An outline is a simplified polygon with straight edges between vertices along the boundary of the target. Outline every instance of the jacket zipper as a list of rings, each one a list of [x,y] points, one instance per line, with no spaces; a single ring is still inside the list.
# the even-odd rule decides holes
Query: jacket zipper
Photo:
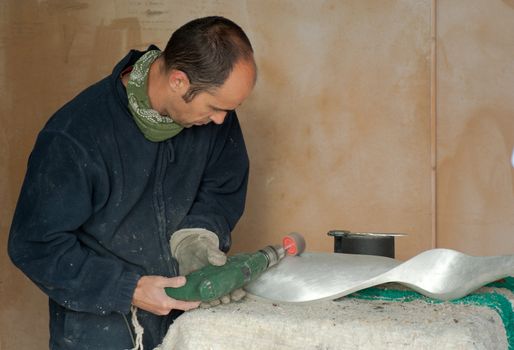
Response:
[[[166,219],[165,202],[164,197],[163,184],[169,158],[169,152],[168,148],[173,146],[168,144],[169,140],[159,145],[159,151],[157,171],[154,192],[154,204],[158,226],[158,233],[161,245],[162,255],[164,257],[170,276],[174,276],[178,275],[178,269],[171,256],[171,252],[167,238],[166,227],[167,229]]]

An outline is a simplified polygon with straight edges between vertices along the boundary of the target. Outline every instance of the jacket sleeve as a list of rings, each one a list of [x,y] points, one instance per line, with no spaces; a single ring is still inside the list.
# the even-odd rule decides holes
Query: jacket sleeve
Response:
[[[12,261],[41,289],[52,299],[61,305],[72,310],[100,314],[115,312],[129,312],[134,289],[140,276],[135,272],[127,270],[122,262],[115,258],[101,256],[81,244],[79,237],[84,233],[81,227],[93,213],[95,197],[101,173],[101,166],[88,157],[86,149],[63,132],[43,131],[39,136],[29,160],[27,172],[13,219],[8,244],[8,251]],[[105,179],[102,186],[108,186]]]
[[[241,129],[235,112],[231,112],[222,125],[218,126],[218,132],[215,138],[211,154],[196,197],[188,214],[179,225],[179,229],[186,228],[204,228],[214,232],[218,235],[220,243],[220,249],[226,252],[231,246],[231,232],[240,218],[244,211],[248,179],[249,161]]]

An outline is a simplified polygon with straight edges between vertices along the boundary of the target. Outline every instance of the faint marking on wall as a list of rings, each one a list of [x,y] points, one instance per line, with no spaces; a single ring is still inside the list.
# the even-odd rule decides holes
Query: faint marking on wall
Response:
[[[504,3],[511,8],[514,9],[514,0],[502,0],[503,2]]]

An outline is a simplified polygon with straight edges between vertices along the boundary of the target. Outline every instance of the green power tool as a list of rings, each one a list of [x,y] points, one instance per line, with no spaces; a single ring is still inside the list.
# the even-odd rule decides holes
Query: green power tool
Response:
[[[166,287],[165,291],[167,295],[177,300],[194,301],[201,301],[206,302],[218,299],[234,290],[242,287],[259,276],[265,271],[276,264],[287,255],[300,255],[305,249],[305,242],[302,236],[297,233],[291,233],[283,238],[282,245],[268,246],[258,252],[251,254],[244,253],[235,255],[227,258],[227,262],[222,266],[209,265],[205,267],[193,272],[186,276],[187,280],[186,284],[182,287],[176,288]]]

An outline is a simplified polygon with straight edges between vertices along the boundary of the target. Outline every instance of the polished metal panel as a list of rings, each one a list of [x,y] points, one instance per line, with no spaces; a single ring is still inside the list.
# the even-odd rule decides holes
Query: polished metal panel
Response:
[[[453,250],[445,249],[431,249],[403,262],[390,258],[378,256],[331,253],[305,253],[300,256],[289,256],[283,259],[281,263],[271,268],[258,278],[245,287],[249,293],[272,300],[286,302],[303,302],[335,299],[366,288],[390,282],[397,282],[429,297],[442,300],[449,300],[463,297],[486,284],[505,277],[514,275],[514,255],[502,256],[480,257],[469,256]]]

